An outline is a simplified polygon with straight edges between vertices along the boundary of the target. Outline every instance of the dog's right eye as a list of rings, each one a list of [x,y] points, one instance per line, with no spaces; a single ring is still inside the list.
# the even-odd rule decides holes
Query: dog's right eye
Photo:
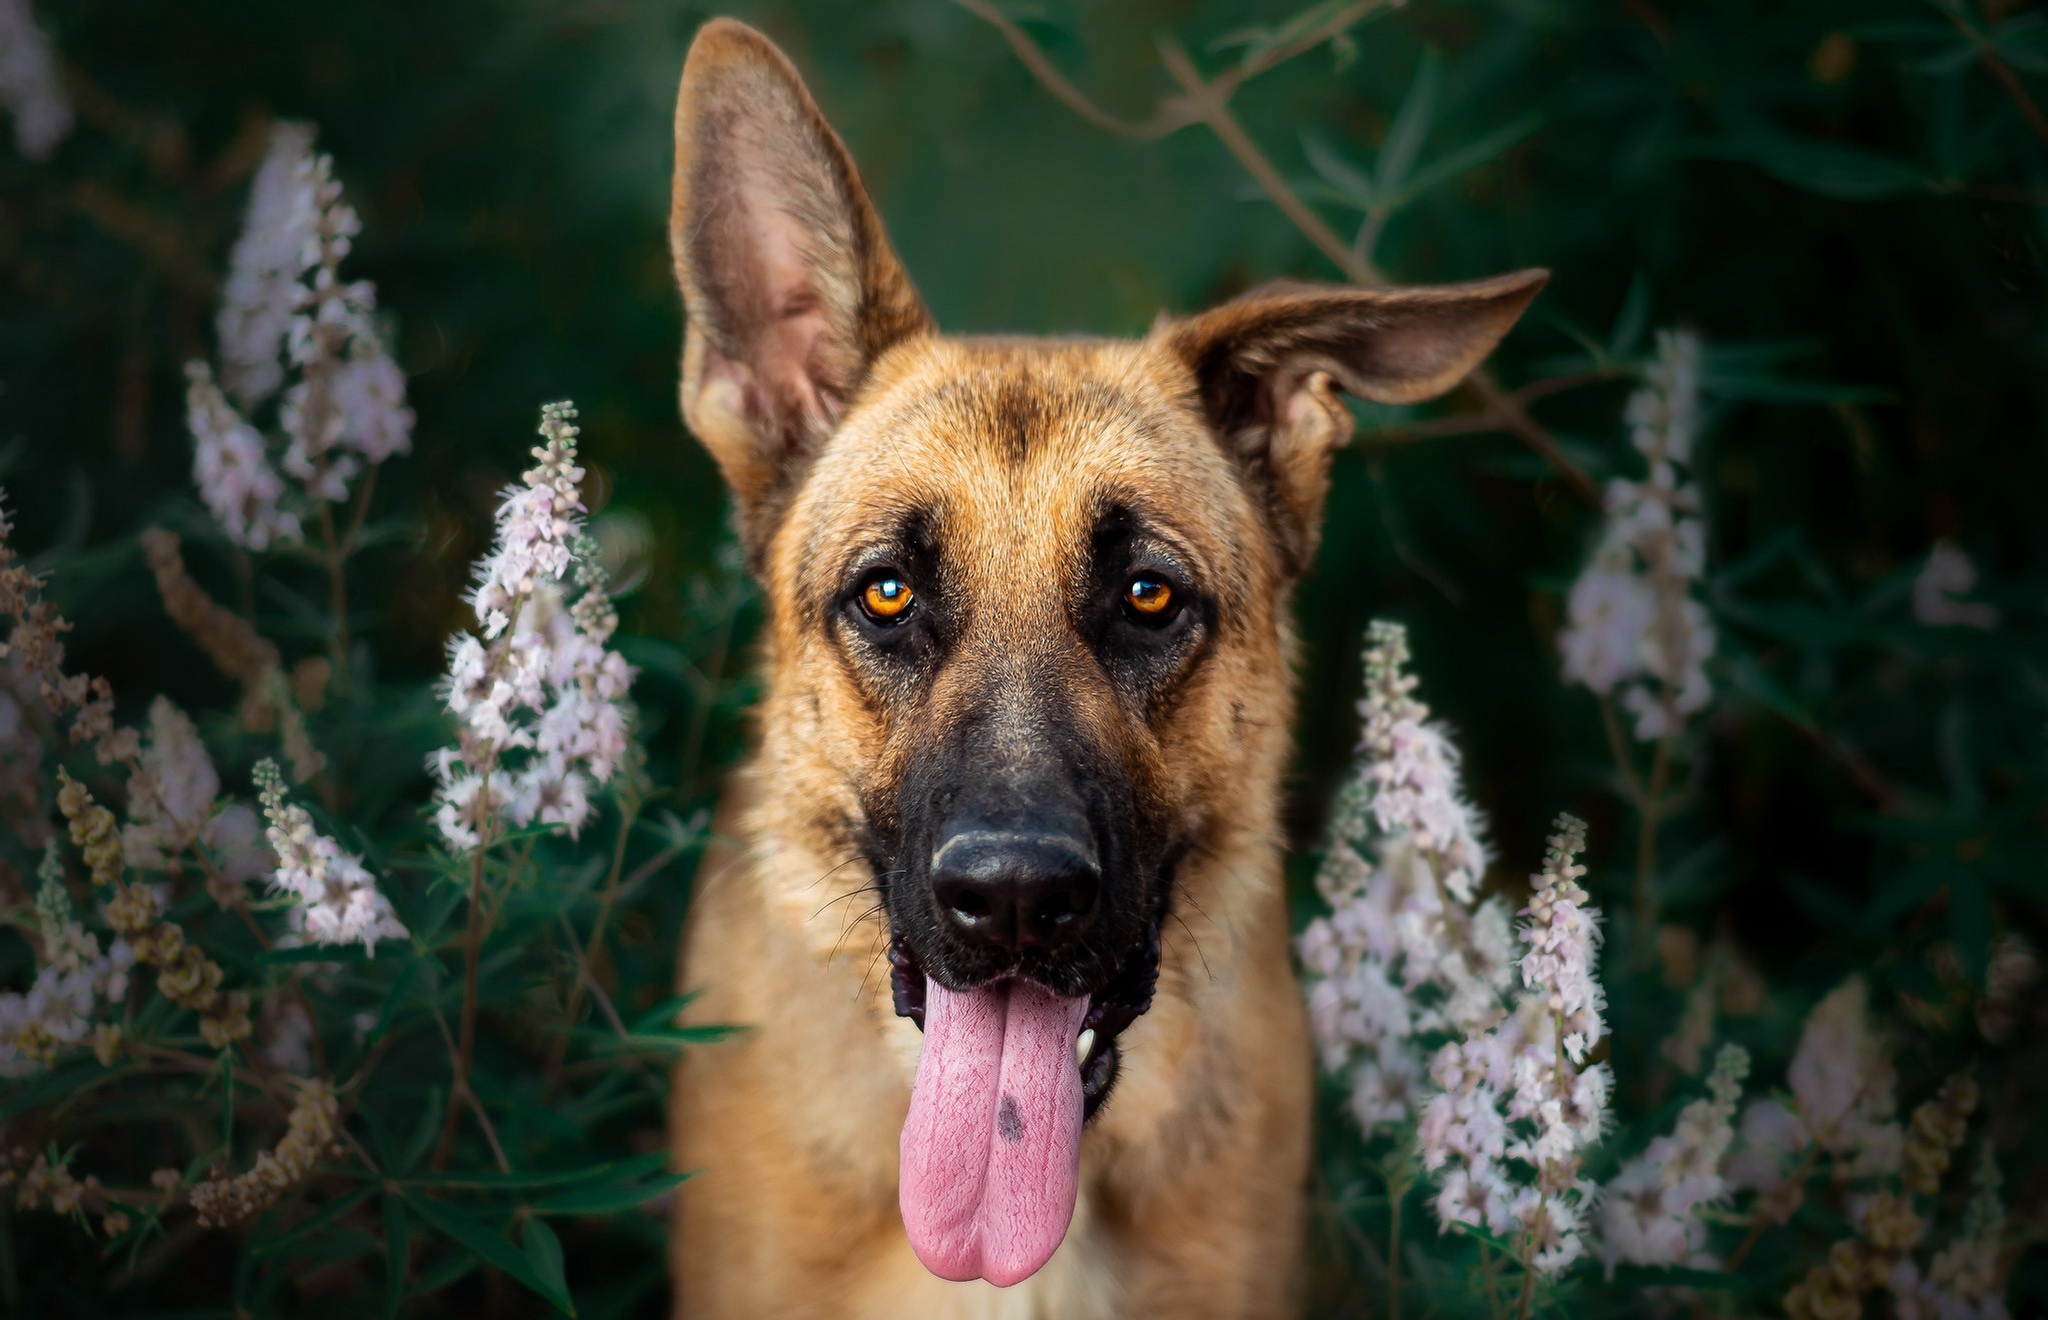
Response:
[[[858,596],[858,606],[867,619],[879,625],[892,626],[904,622],[911,615],[916,597],[910,585],[894,572],[879,572],[870,577]]]

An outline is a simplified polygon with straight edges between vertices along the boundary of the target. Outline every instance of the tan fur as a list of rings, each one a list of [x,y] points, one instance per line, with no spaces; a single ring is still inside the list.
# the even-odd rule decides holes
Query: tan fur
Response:
[[[672,1250],[679,1316],[759,1320],[781,1317],[1273,1317],[1294,1307],[1310,1134],[1311,1049],[1289,952],[1277,794],[1291,720],[1286,592],[1313,545],[1330,453],[1352,429],[1332,386],[1377,397],[1415,398],[1447,388],[1489,349],[1534,294],[1540,275],[1436,291],[1270,290],[1131,342],[945,339],[935,334],[882,236],[849,161],[780,55],[751,30],[720,20],[699,36],[679,97],[676,246],[691,328],[684,373],[684,411],[735,487],[750,555],[769,600],[757,745],[725,799],[684,938],[680,984],[698,994],[687,1020],[752,1028],[687,1054],[675,1073],[671,1123],[678,1167],[702,1171],[683,1187]],[[927,740],[1026,664],[1055,676],[1074,718],[1120,757],[1138,791],[1193,844],[1178,870],[1154,1006],[1121,1036],[1122,1079],[1083,1137],[1081,1200],[1067,1239],[1045,1270],[1012,1289],[938,1281],[913,1257],[897,1214],[897,1149],[921,1042],[890,1002],[887,917],[868,908],[875,877],[850,837],[866,802],[884,799]],[[1139,711],[1115,689],[1067,618],[1091,527],[1105,492],[1149,512],[1216,601],[1216,624],[1167,700]],[[862,667],[819,617],[840,556],[910,506],[941,509],[949,591],[965,605],[958,636],[929,688],[905,695]],[[703,123],[725,113],[720,139],[799,158],[750,175],[744,162],[702,163]],[[702,239],[713,222],[741,240]]]

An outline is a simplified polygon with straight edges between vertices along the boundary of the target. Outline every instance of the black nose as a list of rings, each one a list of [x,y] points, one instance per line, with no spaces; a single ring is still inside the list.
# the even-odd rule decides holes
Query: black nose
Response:
[[[953,834],[937,849],[932,866],[933,891],[944,920],[963,939],[1014,952],[1029,948],[1051,950],[1078,938],[1094,915],[1100,887],[1100,872],[1092,847],[1067,836],[980,830]]]

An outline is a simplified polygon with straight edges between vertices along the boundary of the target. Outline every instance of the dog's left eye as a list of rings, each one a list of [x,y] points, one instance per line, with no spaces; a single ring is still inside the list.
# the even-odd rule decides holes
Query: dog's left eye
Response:
[[[915,594],[909,584],[893,573],[878,573],[867,582],[859,597],[860,608],[867,617],[875,623],[887,625],[899,623],[908,617],[915,600]]]
[[[1123,595],[1124,604],[1133,618],[1141,622],[1157,625],[1170,621],[1179,611],[1177,595],[1172,586],[1159,577],[1147,574],[1138,574],[1126,584]]]

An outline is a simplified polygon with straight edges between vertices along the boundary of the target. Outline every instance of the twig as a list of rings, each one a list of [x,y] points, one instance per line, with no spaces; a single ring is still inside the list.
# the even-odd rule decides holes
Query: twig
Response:
[[[454,1134],[455,1120],[459,1105],[466,1104],[476,1117],[501,1171],[509,1173],[511,1169],[486,1111],[468,1084],[467,1048],[457,1045],[437,1004],[429,1004],[430,1009],[452,1056],[461,1061],[458,1079],[452,1092],[442,1134],[430,1167],[432,1172],[439,1173],[444,1169]],[[469,1044],[473,1046],[473,1025]]]
[[[2044,144],[2048,144],[2048,118],[2030,96],[2018,76],[1999,55],[1984,35],[1965,22],[1958,10],[1942,5],[1950,20],[1978,50],[1980,60],[1986,69],[1999,83],[2034,133]]]

